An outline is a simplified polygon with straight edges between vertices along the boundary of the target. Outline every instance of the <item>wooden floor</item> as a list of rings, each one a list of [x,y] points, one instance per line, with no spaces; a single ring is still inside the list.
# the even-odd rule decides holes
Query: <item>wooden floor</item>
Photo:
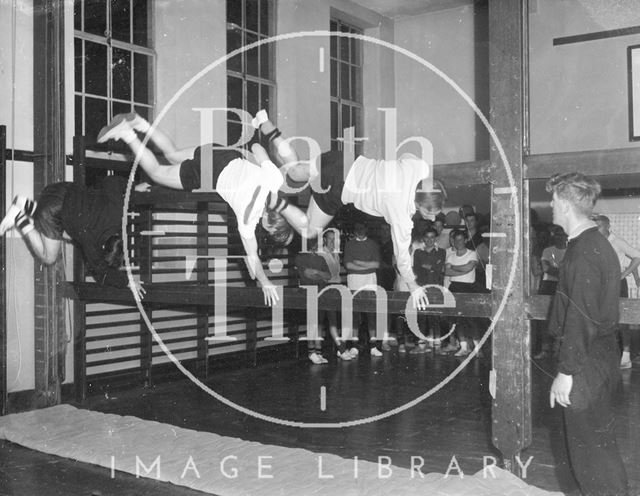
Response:
[[[433,396],[409,410],[378,422],[344,429],[303,429],[276,425],[252,418],[220,403],[189,382],[183,380],[148,388],[112,392],[91,398],[82,406],[107,413],[126,414],[188,428],[281,446],[303,447],[312,451],[333,453],[345,457],[377,461],[378,456],[389,456],[395,465],[409,468],[412,455],[425,458],[424,472],[446,472],[454,455],[463,472],[471,475],[482,468],[484,456],[497,455],[490,443],[490,400],[487,390],[489,363],[484,359],[474,361],[456,378]],[[339,422],[381,413],[398,406],[422,394],[449,374],[460,363],[454,356],[400,355],[395,348],[380,358],[362,356],[355,362],[339,362],[331,357],[329,365],[313,365],[305,359],[282,361],[253,368],[219,372],[208,383],[212,389],[237,403],[270,416],[305,422]],[[112,480],[108,470],[34,452],[4,441],[0,446],[0,495],[179,495],[203,494],[192,490],[118,473]],[[547,490],[576,491],[566,462],[560,409],[551,410],[548,405],[551,363],[542,360],[533,370],[533,445],[522,454],[522,461],[534,456],[528,468],[527,482]],[[619,444],[636,494],[640,491],[640,363],[625,372],[617,403]],[[326,387],[326,411],[321,410],[320,389]]]

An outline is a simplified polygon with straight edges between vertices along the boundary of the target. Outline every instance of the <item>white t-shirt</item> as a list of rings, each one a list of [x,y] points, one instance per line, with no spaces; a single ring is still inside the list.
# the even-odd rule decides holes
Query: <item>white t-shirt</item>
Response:
[[[478,261],[477,253],[473,250],[467,249],[465,253],[461,256],[458,256],[456,251],[452,249],[453,250],[447,250],[446,261],[445,263],[454,266],[464,265],[471,261]],[[450,276],[450,282],[475,283],[475,269],[473,269],[469,272],[462,275]]]
[[[562,260],[567,249],[560,249],[554,246],[551,246],[544,249],[542,254],[541,259],[549,262],[552,266],[557,268]],[[544,271],[543,280],[546,281],[559,281],[558,277],[551,275]]]
[[[257,165],[245,159],[238,158],[230,162],[220,174],[216,186],[216,191],[232,208],[237,218],[238,224],[238,230],[242,238],[249,239],[254,238],[256,225],[262,217],[267,197],[270,192],[276,194],[284,180],[280,170],[271,162],[267,162]]]
[[[628,266],[629,259],[640,256],[639,250],[630,245],[627,241],[622,238],[617,236],[613,233],[610,233],[607,239],[610,243],[614,249],[619,259],[620,265],[623,272]]]
[[[341,199],[344,204],[353,203],[358,210],[377,217],[383,217],[390,226],[394,250],[398,271],[405,281],[416,281],[411,265],[412,261],[410,252],[411,234],[413,226],[412,217],[416,210],[415,203],[415,191],[421,180],[428,178],[431,172],[429,164],[411,154],[404,154],[397,161],[374,160],[359,156],[353,164],[346,177]]]

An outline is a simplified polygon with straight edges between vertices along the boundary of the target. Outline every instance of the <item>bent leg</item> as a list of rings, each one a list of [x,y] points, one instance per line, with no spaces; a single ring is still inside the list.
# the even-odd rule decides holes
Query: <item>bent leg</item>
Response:
[[[137,137],[128,143],[128,144],[134,154],[139,157],[139,164],[154,183],[173,189],[182,190],[183,186],[180,176],[180,164],[168,165],[161,165],[153,153],[141,143]]]

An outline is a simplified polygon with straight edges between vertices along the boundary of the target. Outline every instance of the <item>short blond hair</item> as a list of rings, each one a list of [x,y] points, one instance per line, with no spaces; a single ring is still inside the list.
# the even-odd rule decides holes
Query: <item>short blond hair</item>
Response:
[[[552,194],[556,194],[557,197],[569,202],[577,211],[588,217],[591,216],[594,207],[601,193],[601,187],[599,183],[592,178],[577,172],[569,172],[554,175],[546,182],[546,191]]]

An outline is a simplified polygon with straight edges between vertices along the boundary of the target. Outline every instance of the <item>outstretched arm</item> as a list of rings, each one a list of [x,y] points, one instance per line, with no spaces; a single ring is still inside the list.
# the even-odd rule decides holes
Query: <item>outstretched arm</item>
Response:
[[[253,279],[256,279],[262,288],[265,300],[265,304],[272,306],[276,305],[279,298],[275,285],[272,284],[266,276],[263,269],[261,260],[258,255],[258,249],[256,237],[247,238],[241,237],[244,248],[247,256],[245,261],[250,275]]]

